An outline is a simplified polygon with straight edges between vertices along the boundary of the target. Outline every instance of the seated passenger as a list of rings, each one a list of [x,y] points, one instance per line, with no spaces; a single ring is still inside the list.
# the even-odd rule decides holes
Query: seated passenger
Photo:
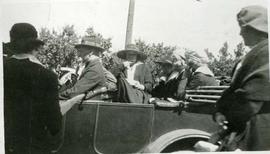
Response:
[[[77,71],[78,76],[78,80],[72,87],[61,92],[60,93],[60,97],[63,99],[68,99],[78,95],[104,87],[106,87],[106,78],[104,73],[104,69],[102,65],[101,58],[100,58],[104,50],[99,43],[99,42],[100,41],[95,38],[89,37],[84,37],[82,40],[81,44],[76,45],[75,48],[77,49],[79,58],[82,58],[82,64]],[[99,98],[94,98],[97,99],[101,99]]]
[[[143,52],[139,51],[137,47],[135,45],[131,44],[130,43],[125,50],[122,50],[117,53],[117,56],[122,59],[126,61],[123,64],[124,68],[120,74],[118,78],[118,93],[116,97],[117,101],[121,102],[132,103],[147,103],[150,97],[152,96],[148,93],[150,93],[152,89],[152,75],[149,67],[145,64],[143,62],[147,57]]]
[[[200,86],[218,86],[218,82],[216,81],[213,73],[208,67],[207,63],[208,57],[207,59],[206,54],[204,55],[194,51],[189,51],[191,52],[186,52],[186,57],[188,65],[190,69],[191,74],[190,78],[188,82],[187,89],[195,89],[199,87]]]
[[[170,57],[165,57],[160,60],[155,62],[158,63],[161,67],[161,72],[162,74],[159,80],[160,80],[157,86],[155,86],[152,92],[152,96],[154,97],[166,99],[169,98],[177,99],[175,100],[183,99],[185,92],[185,88],[187,83],[187,79],[185,70],[183,65],[183,61],[180,65],[177,65],[177,63],[173,63],[173,59]]]

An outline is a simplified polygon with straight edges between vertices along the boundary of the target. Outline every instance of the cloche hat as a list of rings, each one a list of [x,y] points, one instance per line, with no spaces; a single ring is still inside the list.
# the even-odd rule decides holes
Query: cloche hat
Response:
[[[237,15],[237,19],[241,27],[249,26],[259,31],[266,33],[268,33],[267,9],[261,6],[255,5],[251,5],[253,6],[248,6],[242,9]]]
[[[13,49],[15,53],[22,53],[30,51],[34,48],[38,47],[39,46],[44,45],[44,42],[38,39],[38,35],[37,31],[34,26],[28,23],[17,23],[13,25],[10,31],[10,41],[7,45],[12,49]]]

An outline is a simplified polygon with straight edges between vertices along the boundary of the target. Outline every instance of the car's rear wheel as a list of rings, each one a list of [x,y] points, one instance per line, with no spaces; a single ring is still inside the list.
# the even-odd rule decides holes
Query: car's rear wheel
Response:
[[[192,151],[196,150],[192,147],[199,141],[205,141],[209,139],[210,135],[209,133],[200,130],[192,129],[180,129],[165,134],[161,136],[153,142],[143,150],[143,153],[166,153],[180,151]]]
[[[160,153],[167,153],[179,151],[195,151],[194,146],[198,141],[205,141],[208,139],[204,138],[196,137],[192,137],[190,138],[186,138],[175,142],[169,145],[163,149]]]

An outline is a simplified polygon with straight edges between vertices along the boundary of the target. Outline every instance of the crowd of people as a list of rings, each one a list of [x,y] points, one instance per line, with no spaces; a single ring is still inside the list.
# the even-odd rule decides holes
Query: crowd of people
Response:
[[[65,100],[69,103],[73,104],[83,101],[89,94],[95,94],[89,99],[100,100],[105,100],[108,102],[116,102],[148,104],[157,99],[169,101],[174,100],[183,100],[185,96],[185,89],[196,89],[201,86],[217,86],[219,85],[213,73],[207,65],[207,57],[201,54],[201,51],[192,51],[186,54],[183,54],[175,60],[169,56],[162,57],[154,63],[160,66],[160,71],[159,78],[153,79],[150,68],[145,62],[147,56],[144,52],[140,51],[136,45],[132,44],[127,45],[125,49],[117,52],[117,56],[124,61],[117,66],[117,71],[111,72],[106,69],[102,63],[102,54],[104,50],[99,39],[92,37],[83,37],[81,43],[74,46],[77,50],[78,56],[81,60],[81,64],[76,69],[75,75],[76,79],[75,82],[60,81],[55,73],[45,68],[35,56],[44,42],[38,39],[35,27],[28,23],[18,23],[13,25],[10,31],[10,42],[6,45],[13,54],[4,60],[4,97],[5,135],[6,153],[45,153],[51,150],[43,142],[46,137],[57,134],[61,129],[61,121],[62,115],[66,113],[68,109],[64,111],[58,100]],[[213,116],[215,121],[220,125],[228,124],[229,129],[228,133],[235,132],[240,135],[244,133],[235,146],[244,150],[270,150],[269,122],[270,100],[269,66],[267,10],[259,6],[249,6],[241,10],[237,17],[241,30],[240,34],[243,38],[246,45],[250,47],[251,51],[236,65],[230,86],[224,93],[221,98],[217,103],[217,111]],[[71,77],[64,76],[70,79]]]

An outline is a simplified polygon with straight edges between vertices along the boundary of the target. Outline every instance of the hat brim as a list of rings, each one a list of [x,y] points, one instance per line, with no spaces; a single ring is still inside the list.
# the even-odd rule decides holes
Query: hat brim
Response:
[[[160,61],[153,61],[156,63],[160,65],[173,65],[173,63],[168,61],[158,60]]]
[[[78,49],[81,48],[85,47],[87,48],[91,48],[98,49],[96,51],[100,52],[104,52],[105,50],[105,49],[99,46],[93,46],[82,44],[79,44],[75,45],[75,48],[79,51]]]
[[[17,41],[13,42],[10,42],[6,43],[7,47],[12,50],[25,50],[23,49],[28,48],[27,46],[31,45],[32,47],[30,48],[34,48],[42,46],[45,44],[44,42],[38,39],[26,39],[24,40],[19,41],[15,42]]]
[[[38,46],[43,46],[45,43],[42,41],[38,39],[34,40],[33,39],[33,43]]]
[[[125,59],[126,61],[126,56],[127,52],[132,52],[136,53],[139,57],[138,56],[139,60],[142,60],[143,61],[147,59],[147,55],[140,51],[134,50],[120,50],[119,52],[118,50],[117,56],[122,59]]]

